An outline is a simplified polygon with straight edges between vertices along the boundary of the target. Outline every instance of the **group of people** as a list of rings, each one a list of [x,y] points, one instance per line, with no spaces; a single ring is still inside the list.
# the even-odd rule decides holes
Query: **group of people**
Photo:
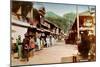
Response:
[[[45,47],[49,47],[54,45],[55,43],[55,39],[52,35],[48,35],[45,37],[37,37],[36,40],[36,45],[38,49],[39,50],[43,49]]]
[[[34,37],[30,35],[25,34],[25,37],[21,43],[21,38],[20,34],[16,40],[16,45],[19,59],[23,60],[21,59],[27,59],[28,62],[29,58],[29,54],[30,56],[32,53],[32,57],[34,55],[34,51],[35,45]]]
[[[21,43],[21,36],[19,35],[17,40],[16,38],[16,44],[18,47],[18,56],[21,60],[22,59],[29,61],[29,57],[34,56],[34,51],[37,51],[35,50],[39,51],[45,47],[49,47],[54,45],[55,43],[55,39],[52,35],[48,35],[45,37],[39,37],[41,36],[36,37],[32,35],[25,34],[25,37]]]

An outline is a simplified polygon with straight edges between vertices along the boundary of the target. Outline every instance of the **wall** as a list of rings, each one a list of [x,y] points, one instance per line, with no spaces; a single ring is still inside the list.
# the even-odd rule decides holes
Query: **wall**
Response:
[[[13,42],[15,43],[16,42],[16,38],[18,38],[18,35],[21,35],[21,41],[23,41],[24,35],[27,31],[27,28],[18,26],[12,25],[12,31],[13,29],[12,34],[13,39],[14,38]]]

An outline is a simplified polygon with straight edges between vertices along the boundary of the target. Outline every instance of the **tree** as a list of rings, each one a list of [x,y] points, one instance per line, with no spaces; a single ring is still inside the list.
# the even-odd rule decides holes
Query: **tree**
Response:
[[[56,13],[51,12],[47,12],[45,16],[45,18],[49,20],[49,22],[50,20],[52,24],[53,23],[57,25],[59,27],[66,33],[67,32],[69,28],[68,28],[70,24],[69,23],[69,22],[73,22],[73,18],[75,17],[75,14],[71,13],[67,14],[63,14],[65,15],[62,17],[58,15],[54,14]]]

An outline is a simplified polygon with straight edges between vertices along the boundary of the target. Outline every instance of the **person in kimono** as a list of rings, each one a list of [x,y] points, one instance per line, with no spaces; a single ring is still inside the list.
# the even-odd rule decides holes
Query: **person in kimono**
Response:
[[[41,49],[43,49],[45,45],[45,41],[44,38],[41,38]]]
[[[25,34],[25,38],[23,39],[23,43],[22,48],[23,48],[22,52],[23,54],[23,58],[28,61],[29,61],[29,39],[28,34]]]
[[[33,56],[34,56],[35,44],[34,37],[32,36],[28,37],[30,38],[29,42],[30,48],[30,55]]]
[[[22,47],[21,40],[21,36],[19,35],[17,40],[16,38],[16,44],[18,48],[18,56],[20,60],[22,57]]]
[[[42,49],[41,48],[41,44],[40,39],[38,36],[36,39],[36,45],[38,46],[38,50]]]
[[[50,47],[50,39],[49,35],[46,37],[46,41],[47,47]]]
[[[53,36],[51,37],[52,47],[55,43],[55,40]]]

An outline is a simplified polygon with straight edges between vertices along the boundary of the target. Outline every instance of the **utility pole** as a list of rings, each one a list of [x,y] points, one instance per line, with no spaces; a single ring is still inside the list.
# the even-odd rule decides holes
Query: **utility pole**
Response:
[[[78,9],[78,5],[76,5],[76,9],[77,21],[77,39],[79,39],[79,14]]]

